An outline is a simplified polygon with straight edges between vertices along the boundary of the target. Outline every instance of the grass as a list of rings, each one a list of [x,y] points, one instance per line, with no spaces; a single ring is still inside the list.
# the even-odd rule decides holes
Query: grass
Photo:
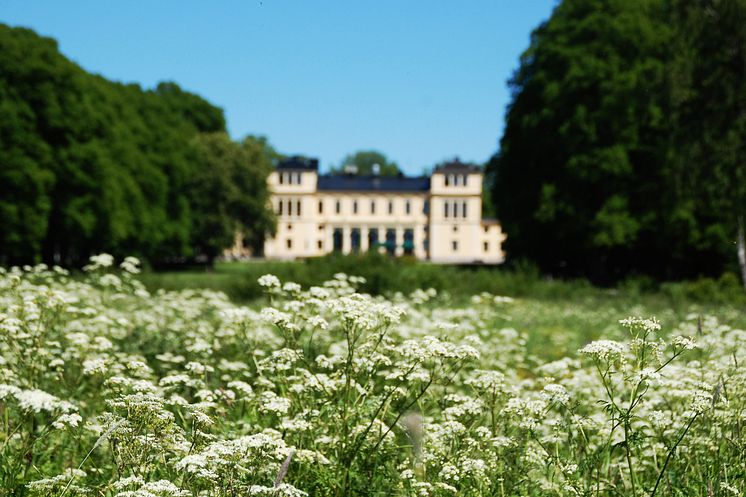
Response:
[[[144,273],[139,277],[149,290],[166,289],[204,288],[225,292],[234,302],[251,304],[262,297],[262,290],[256,281],[260,276],[269,273],[276,275],[284,282],[293,281],[307,287],[320,284],[341,272],[367,278],[360,291],[392,297],[398,292],[406,295],[419,288],[435,288],[448,305],[468,306],[469,298],[483,292],[518,299],[517,305],[506,306],[492,325],[494,329],[513,328],[521,331],[530,330],[526,345],[529,352],[545,360],[550,360],[573,354],[582,345],[601,336],[613,334],[618,320],[629,315],[657,316],[664,324],[680,322],[690,315],[714,315],[731,326],[746,327],[746,318],[741,311],[746,301],[737,279],[729,274],[717,280],[707,279],[656,285],[644,279],[630,279],[614,288],[598,288],[583,280],[554,280],[541,277],[536,271],[526,267],[512,270],[502,267],[467,267],[436,265],[403,259],[396,260],[375,256],[331,256],[299,262],[262,261],[217,263],[211,270],[195,270],[179,272]]]
[[[743,495],[746,470],[743,454],[745,398],[743,314],[733,289],[733,303],[712,303],[727,294],[727,278],[717,282],[692,282],[645,291],[640,283],[628,282],[615,289],[597,289],[583,282],[545,281],[529,272],[443,267],[398,261],[345,258],[296,264],[267,263],[217,266],[210,274],[156,275],[173,284],[218,287],[233,279],[237,289],[265,271],[308,284],[340,267],[367,275],[369,287],[389,294],[388,299],[352,293],[354,280],[339,278],[325,288],[302,290],[266,277],[267,295],[240,306],[220,294],[196,291],[147,293],[131,275],[102,264],[72,278],[41,269],[0,274],[0,334],[0,468],[0,486],[8,495],[81,497],[90,495],[183,497],[400,495],[405,496],[583,496]],[[396,293],[395,283],[407,284],[417,278],[441,285],[441,292]],[[468,294],[477,288],[513,295],[514,299]],[[705,300],[691,298],[705,289]]]

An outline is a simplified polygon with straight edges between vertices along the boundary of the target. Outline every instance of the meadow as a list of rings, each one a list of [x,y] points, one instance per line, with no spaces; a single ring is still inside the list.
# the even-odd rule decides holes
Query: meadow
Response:
[[[651,293],[632,284],[613,290],[599,290],[581,282],[543,282],[526,275],[443,268],[396,267],[393,275],[359,277],[352,271],[328,275],[318,267],[286,266],[258,275],[267,265],[223,266],[203,278],[228,274],[212,289],[198,289],[200,276],[142,275],[136,258],[115,261],[105,254],[93,257],[82,276],[43,266],[0,271],[0,486],[6,495],[151,497],[158,496],[237,496],[254,495],[571,496],[740,495],[746,490],[743,427],[746,417],[745,331],[741,301],[721,296],[714,285],[711,298],[692,298],[711,283],[671,286]],[[260,287],[261,295],[230,296],[215,290],[231,279]]]

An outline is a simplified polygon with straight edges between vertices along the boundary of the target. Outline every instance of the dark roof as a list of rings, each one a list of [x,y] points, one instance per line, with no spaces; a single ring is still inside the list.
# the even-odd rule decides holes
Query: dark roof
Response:
[[[302,156],[293,156],[284,159],[278,162],[275,167],[278,170],[301,170],[318,171],[318,159],[301,157]]]
[[[452,161],[446,162],[439,165],[434,169],[433,173],[453,172],[457,172],[461,173],[466,172],[482,172],[481,167],[473,164],[464,163],[460,162],[458,158],[457,158]]]
[[[403,192],[425,192],[430,190],[430,177],[392,177],[370,176],[327,175],[318,177],[317,189],[321,191],[358,191]]]

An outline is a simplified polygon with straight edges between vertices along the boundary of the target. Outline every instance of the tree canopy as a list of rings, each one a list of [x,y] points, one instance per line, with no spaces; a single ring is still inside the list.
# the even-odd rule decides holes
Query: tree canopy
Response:
[[[495,205],[508,237],[506,244],[509,259],[530,258],[548,273],[586,276],[606,282],[636,272],[668,279],[721,272],[734,262],[734,223],[728,220],[725,198],[742,198],[724,185],[743,184],[733,167],[745,141],[743,121],[743,68],[743,0],[696,2],[652,0],[564,0],[556,7],[550,19],[535,30],[511,83],[512,97],[499,150],[488,165]]]
[[[0,236],[0,256],[6,264],[37,262],[80,264],[92,253],[107,251],[117,255],[139,255],[154,260],[174,259],[205,255],[204,238],[197,236],[216,212],[221,212],[223,198],[201,198],[203,185],[195,180],[222,176],[227,169],[236,174],[234,186],[248,188],[233,195],[250,197],[249,204],[266,197],[266,162],[262,153],[248,150],[242,158],[259,161],[243,168],[258,176],[249,180],[233,166],[220,165],[215,157],[208,158],[201,134],[225,133],[224,111],[173,83],[161,83],[153,90],[144,90],[137,85],[116,83],[88,73],[59,53],[55,40],[38,36],[31,30],[0,25],[0,168],[0,215],[4,219]],[[234,197],[231,223],[223,219],[221,227],[242,225],[248,229],[271,229],[272,213],[262,208],[241,209]],[[225,241],[221,233],[215,233],[215,240]],[[252,238],[264,233],[249,233]],[[239,214],[253,217],[238,219]],[[234,145],[243,150],[247,145]]]
[[[348,155],[343,159],[338,167],[333,167],[330,171],[334,174],[338,174],[347,172],[349,166],[354,166],[356,170],[354,174],[362,176],[368,176],[374,173],[373,169],[375,164],[378,164],[379,168],[378,176],[399,176],[401,172],[397,163],[389,160],[383,153],[373,150],[362,150]]]

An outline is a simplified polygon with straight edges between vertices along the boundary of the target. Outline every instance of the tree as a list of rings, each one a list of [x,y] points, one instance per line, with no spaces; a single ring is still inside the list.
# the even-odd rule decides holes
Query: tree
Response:
[[[347,172],[349,166],[355,166],[356,170],[354,174],[362,176],[374,175],[374,165],[378,163],[379,169],[378,176],[397,176],[402,174],[398,166],[395,162],[388,160],[385,155],[380,152],[373,150],[362,150],[346,156],[338,167],[333,167],[330,171],[334,174],[339,174]]]
[[[691,255],[706,259],[717,270],[735,260],[732,247],[735,247],[744,286],[746,286],[746,241],[744,237],[744,220],[746,216],[746,0],[706,0],[688,1],[678,0],[673,2],[674,24],[676,28],[676,54],[672,66],[672,97],[674,104],[676,126],[674,130],[676,183],[683,199],[681,213],[682,222],[697,227],[688,241],[700,253]]]
[[[155,261],[188,259],[204,248],[214,255],[225,231],[232,233],[225,246],[230,245],[235,225],[224,219],[242,219],[247,237],[257,241],[271,225],[271,214],[262,212],[267,193],[262,189],[272,151],[264,142],[225,145],[227,158],[234,152],[246,163],[240,167],[231,162],[224,166],[204,151],[206,146],[194,138],[201,133],[225,133],[223,110],[172,83],[161,83],[155,90],[144,90],[138,85],[122,85],[88,73],[59,53],[55,40],[38,36],[31,30],[0,25],[0,180],[0,264],[45,262],[73,265],[83,264],[91,254],[106,251],[118,256],[137,255]],[[221,186],[242,192],[232,194],[228,204],[219,192]],[[194,191],[202,186],[205,196],[195,199]],[[196,177],[205,180],[205,185],[195,185]],[[205,170],[203,161],[209,162],[211,169]]]
[[[499,150],[487,166],[494,180],[492,192],[499,217],[508,236],[506,246],[508,257],[533,259],[545,272],[588,276],[602,282],[615,279],[631,271],[665,273],[671,269],[664,261],[669,254],[659,236],[671,201],[660,187],[667,172],[668,137],[666,83],[668,53],[671,36],[662,2],[651,0],[565,0],[556,7],[550,19],[533,32],[530,46],[522,56],[520,66],[510,82],[512,97]]]
[[[236,232],[242,233],[249,245],[256,249],[264,239],[264,235],[272,233],[274,229],[274,221],[271,211],[266,208],[269,201],[269,192],[267,186],[267,177],[272,168],[270,147],[266,144],[266,140],[249,137],[240,143],[233,142],[224,132],[199,134],[195,140],[200,167],[192,177],[189,185],[193,223],[191,243],[195,253],[213,259],[233,243]]]

